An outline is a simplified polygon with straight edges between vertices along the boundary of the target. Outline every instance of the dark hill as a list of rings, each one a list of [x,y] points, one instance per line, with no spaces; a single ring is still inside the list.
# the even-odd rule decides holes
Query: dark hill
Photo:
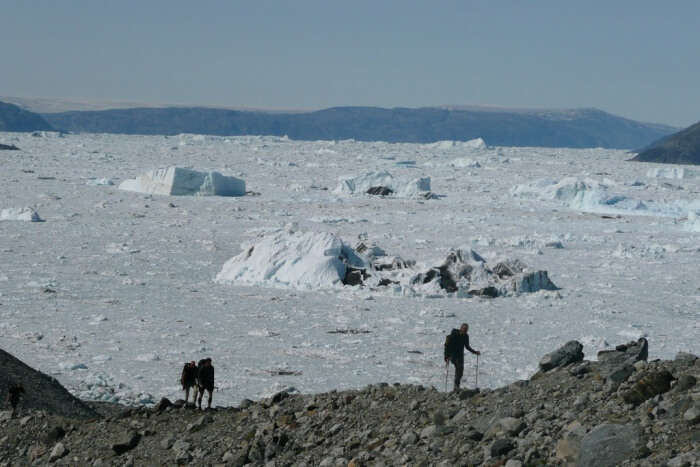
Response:
[[[78,111],[44,114],[45,118],[56,128],[75,132],[172,135],[182,133],[193,133],[225,136],[246,135],[261,135],[286,136],[298,140],[330,140],[353,139],[361,141],[376,141],[426,143],[444,140],[469,140],[482,136],[490,145],[511,146],[636,148],[644,146],[672,132],[673,128],[661,125],[641,123],[612,115],[596,109],[529,111],[484,109],[340,107],[301,113],[279,113],[231,110],[197,107],[187,108],[170,107],[166,108],[139,108],[96,111]]]
[[[632,160],[644,162],[669,163],[678,164],[700,164],[700,122],[695,124],[677,133],[663,138],[642,151]]]
[[[28,132],[40,130],[43,131],[50,131],[54,129],[43,117],[38,114],[27,111],[22,109],[16,105],[0,102],[0,132]]]
[[[7,399],[8,388],[12,384],[20,383],[26,391],[21,397],[20,406],[22,410],[31,409],[44,410],[51,414],[80,419],[93,418],[99,418],[98,414],[84,403],[70,394],[56,379],[31,368],[10,354],[0,348],[0,392],[2,399],[0,403],[5,409],[8,404]]]

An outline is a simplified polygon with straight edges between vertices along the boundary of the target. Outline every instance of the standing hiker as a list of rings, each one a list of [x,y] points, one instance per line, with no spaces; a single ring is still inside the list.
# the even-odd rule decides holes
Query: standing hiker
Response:
[[[196,403],[197,395],[197,367],[194,361],[192,361],[185,364],[183,368],[180,381],[185,392],[185,404],[189,403],[189,396],[190,388],[194,387],[193,394],[193,403]]]
[[[464,350],[465,348],[477,356],[482,352],[470,348],[468,331],[469,327],[467,323],[463,323],[459,330],[453,329],[446,339],[444,347],[444,358],[447,365],[450,361],[455,365],[454,392],[459,390],[464,370]]]
[[[21,395],[25,393],[24,387],[19,383],[10,383],[8,390],[8,401],[12,407],[12,411],[11,418],[15,418],[18,414],[18,407]]]
[[[199,369],[197,378],[199,390],[198,400],[197,401],[199,409],[201,409],[202,400],[205,389],[208,393],[207,408],[211,408],[213,390],[214,388],[214,369],[211,358],[206,358],[203,362],[202,366]]]

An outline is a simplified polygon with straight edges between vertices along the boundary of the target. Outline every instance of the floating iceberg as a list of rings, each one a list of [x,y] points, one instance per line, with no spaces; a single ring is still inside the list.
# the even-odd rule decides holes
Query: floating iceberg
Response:
[[[119,189],[142,193],[164,195],[188,195],[211,196],[245,196],[245,181],[231,176],[226,176],[214,171],[204,172],[178,167],[167,167],[150,171],[133,179],[127,179],[119,185]]]
[[[665,167],[663,168],[654,168],[648,169],[646,176],[650,178],[683,179],[693,178],[697,176],[694,171],[686,168],[674,167]]]
[[[243,246],[243,252],[227,261],[223,266],[221,271],[216,277],[216,282],[229,283],[233,282],[248,285],[259,285],[284,288],[315,289],[330,288],[344,283],[349,267],[362,268],[366,266],[364,259],[359,256],[336,235],[325,232],[294,232],[285,231],[270,235],[264,236],[251,244]]]
[[[471,139],[473,140],[463,141],[450,141],[452,140],[440,141],[426,145],[431,148],[443,150],[457,149],[476,150],[483,150],[488,148],[485,142],[482,138]]]
[[[349,195],[370,193],[371,194],[393,195],[399,197],[411,197],[422,196],[431,191],[431,181],[430,177],[421,177],[407,181],[395,179],[389,172],[382,171],[380,172],[370,172],[359,176],[351,177],[340,177],[338,186],[332,191],[337,194],[345,194]]]
[[[21,221],[38,222],[42,222],[42,220],[37,212],[33,208],[29,207],[23,207],[21,208],[9,208],[3,209],[0,213],[0,220],[12,220]]]

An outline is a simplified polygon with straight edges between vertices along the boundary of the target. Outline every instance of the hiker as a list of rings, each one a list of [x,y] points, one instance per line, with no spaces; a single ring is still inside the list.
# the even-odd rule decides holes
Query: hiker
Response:
[[[198,370],[196,366],[194,360],[185,364],[183,368],[180,381],[185,392],[185,404],[189,403],[189,396],[190,388],[194,387],[193,394],[193,403],[196,403],[197,395],[197,376]]]
[[[480,355],[481,352],[470,348],[468,331],[469,327],[467,323],[463,323],[459,330],[453,329],[446,339],[444,349],[444,357],[446,365],[451,361],[455,367],[454,386],[453,392],[459,390],[464,370],[464,350],[465,348],[475,355]]]
[[[208,358],[201,361],[202,365],[199,368],[197,378],[199,393],[197,403],[200,410],[203,396],[205,389],[208,393],[207,409],[211,408],[213,390],[214,388],[214,369],[211,358]]]
[[[20,383],[13,383],[9,385],[8,392],[8,400],[12,408],[11,418],[15,418],[18,414],[18,407],[21,395],[25,393],[25,389],[23,387]]]

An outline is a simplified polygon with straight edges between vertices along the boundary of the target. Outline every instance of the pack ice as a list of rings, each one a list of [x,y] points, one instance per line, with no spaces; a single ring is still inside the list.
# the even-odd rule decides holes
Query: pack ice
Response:
[[[180,167],[167,167],[149,171],[133,179],[127,179],[119,185],[119,189],[123,190],[149,194],[168,195],[228,196],[245,196],[245,182],[235,177],[223,175],[214,171],[202,172]]]

